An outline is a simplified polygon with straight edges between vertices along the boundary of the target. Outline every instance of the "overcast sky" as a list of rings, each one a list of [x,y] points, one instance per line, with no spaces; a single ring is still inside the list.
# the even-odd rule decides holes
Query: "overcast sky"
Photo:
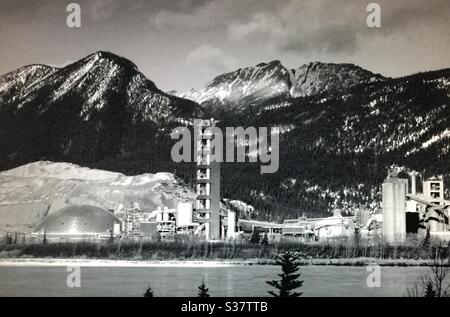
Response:
[[[108,50],[132,60],[142,72],[164,90],[184,90],[193,87],[200,87],[217,75],[243,67],[278,59],[287,67],[295,68],[311,61],[355,63],[374,72],[393,77],[411,74],[417,72],[450,67],[450,0],[377,0],[382,9],[382,27],[373,29],[366,27],[367,4],[374,1],[354,0],[112,0],[63,1],[59,0],[0,0],[0,75],[27,64],[39,63],[60,66],[79,59],[98,50]],[[66,23],[66,5],[74,1],[81,5],[81,28],[67,28]]]

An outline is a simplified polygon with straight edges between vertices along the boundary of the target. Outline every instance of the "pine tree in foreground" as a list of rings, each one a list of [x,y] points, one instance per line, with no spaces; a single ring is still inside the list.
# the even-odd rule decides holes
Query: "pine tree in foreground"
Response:
[[[209,290],[206,286],[203,280],[198,288],[199,290],[198,295],[197,297],[201,298],[205,298],[210,297],[209,292]]]
[[[150,285],[149,285],[144,294],[143,293],[143,297],[154,297],[154,293]]]
[[[278,293],[274,291],[268,291],[269,294],[275,297],[299,297],[303,293],[294,291],[302,286],[303,282],[304,281],[298,280],[301,274],[297,273],[299,269],[300,263],[297,261],[298,257],[291,252],[285,252],[283,255],[278,257],[276,263],[281,266],[282,270],[282,274],[277,275],[282,279],[278,281],[275,280],[271,281],[267,281],[266,283],[277,289]]]
[[[428,282],[426,286],[426,289],[424,297],[436,297],[436,292],[434,290],[433,284],[432,282]]]
[[[430,231],[430,227],[428,226],[426,230],[426,235],[423,241],[423,246],[428,246],[430,243],[431,236]]]
[[[47,244],[48,240],[47,239],[47,233],[45,229],[42,242],[43,244]]]

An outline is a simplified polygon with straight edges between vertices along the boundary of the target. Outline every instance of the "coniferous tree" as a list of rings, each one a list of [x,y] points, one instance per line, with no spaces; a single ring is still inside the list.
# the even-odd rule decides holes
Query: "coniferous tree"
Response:
[[[151,287],[151,285],[149,285],[146,290],[144,294],[143,293],[143,297],[154,297],[154,293]]]
[[[450,268],[450,242],[449,240],[447,248],[448,260],[448,265]]]
[[[431,281],[427,283],[426,288],[425,294],[424,297],[436,297],[436,293],[433,286],[433,284]]]
[[[12,239],[8,233],[7,233],[4,238],[4,244],[8,245],[12,243]]]
[[[206,286],[203,280],[198,288],[199,290],[198,295],[197,297],[201,298],[205,298],[210,297],[209,292],[209,290]]]
[[[303,293],[294,291],[302,286],[303,282],[299,278],[301,274],[297,273],[299,269],[300,264],[297,260],[297,256],[291,252],[286,252],[281,256],[279,256],[276,263],[282,267],[282,273],[277,275],[282,279],[278,281],[277,280],[269,281],[265,282],[278,290],[278,294],[274,291],[269,291],[268,293],[275,297],[299,297]]]
[[[430,228],[431,227],[427,226],[426,231],[426,235],[424,239],[423,244],[424,246],[428,246],[430,242],[431,236],[430,232]]]

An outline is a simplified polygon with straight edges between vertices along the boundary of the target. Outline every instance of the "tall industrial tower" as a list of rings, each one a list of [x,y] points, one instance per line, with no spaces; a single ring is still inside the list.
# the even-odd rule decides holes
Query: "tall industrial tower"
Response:
[[[196,125],[197,143],[197,151],[196,156],[197,160],[196,173],[196,191],[197,195],[196,208],[196,220],[200,223],[205,224],[207,240],[219,240],[221,236],[220,209],[220,162],[216,162],[212,160],[212,155],[211,142],[215,136],[213,130],[215,126],[215,122],[212,118],[211,120],[202,120]]]
[[[436,177],[438,178],[433,178],[423,182],[423,194],[427,200],[428,199],[430,203],[437,205],[445,205],[444,192],[444,183],[442,177]],[[430,229],[432,232],[447,231],[449,226],[443,221],[434,220],[430,222]],[[444,215],[448,217],[448,210],[443,210]]]

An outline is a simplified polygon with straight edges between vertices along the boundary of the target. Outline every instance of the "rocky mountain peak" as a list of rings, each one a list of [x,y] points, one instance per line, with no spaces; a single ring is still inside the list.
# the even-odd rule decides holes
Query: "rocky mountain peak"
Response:
[[[283,66],[280,61],[276,60],[268,63],[260,63],[252,67],[241,68],[231,72],[218,76],[208,83],[204,89],[196,90],[190,90],[180,95],[181,97],[193,100],[200,103],[217,103],[231,109],[238,108],[246,104],[254,104],[263,99],[270,98],[282,95],[288,95],[291,84],[291,76],[290,71]]]
[[[193,100],[201,104],[212,105],[226,110],[240,108],[250,105],[261,104],[275,97],[280,97],[285,99],[310,96],[331,91],[340,91],[351,88],[357,85],[384,80],[383,76],[371,72],[353,64],[338,64],[317,62],[312,62],[291,70],[286,68],[278,59],[267,63],[260,63],[252,67],[241,68],[218,76],[212,80],[202,89],[192,89],[179,95],[182,97]]]
[[[337,90],[339,91],[350,88],[359,84],[368,83],[386,79],[382,76],[371,72],[353,64],[340,64],[316,62],[312,62],[292,70],[294,79],[290,93],[292,97],[303,97],[317,94],[332,90]]]
[[[131,70],[139,71],[137,67],[134,63],[129,60],[125,58],[110,52],[104,51],[98,51],[90,55],[79,61],[81,63],[94,63],[98,65],[102,65],[117,66]]]
[[[3,100],[10,98],[17,98],[22,90],[30,89],[44,79],[57,71],[57,69],[46,65],[35,64],[31,65],[24,66],[14,71],[8,73],[0,77],[0,103],[3,103]]]
[[[169,95],[159,90],[153,82],[142,74],[131,61],[108,52],[101,51],[90,55],[62,68],[55,69],[43,66],[39,67],[32,66],[19,70],[0,78],[0,136],[4,137],[5,142],[19,148],[28,148],[27,152],[20,155],[1,149],[5,154],[0,160],[0,165],[9,167],[43,158],[58,161],[66,157],[79,155],[80,161],[89,160],[94,161],[113,153],[117,155],[127,153],[133,146],[129,140],[135,139],[134,134],[149,133],[169,124],[177,124],[198,111],[198,105],[194,102]],[[15,127],[33,127],[31,134],[25,129],[18,133],[12,131]],[[47,141],[53,137],[53,142]]]

